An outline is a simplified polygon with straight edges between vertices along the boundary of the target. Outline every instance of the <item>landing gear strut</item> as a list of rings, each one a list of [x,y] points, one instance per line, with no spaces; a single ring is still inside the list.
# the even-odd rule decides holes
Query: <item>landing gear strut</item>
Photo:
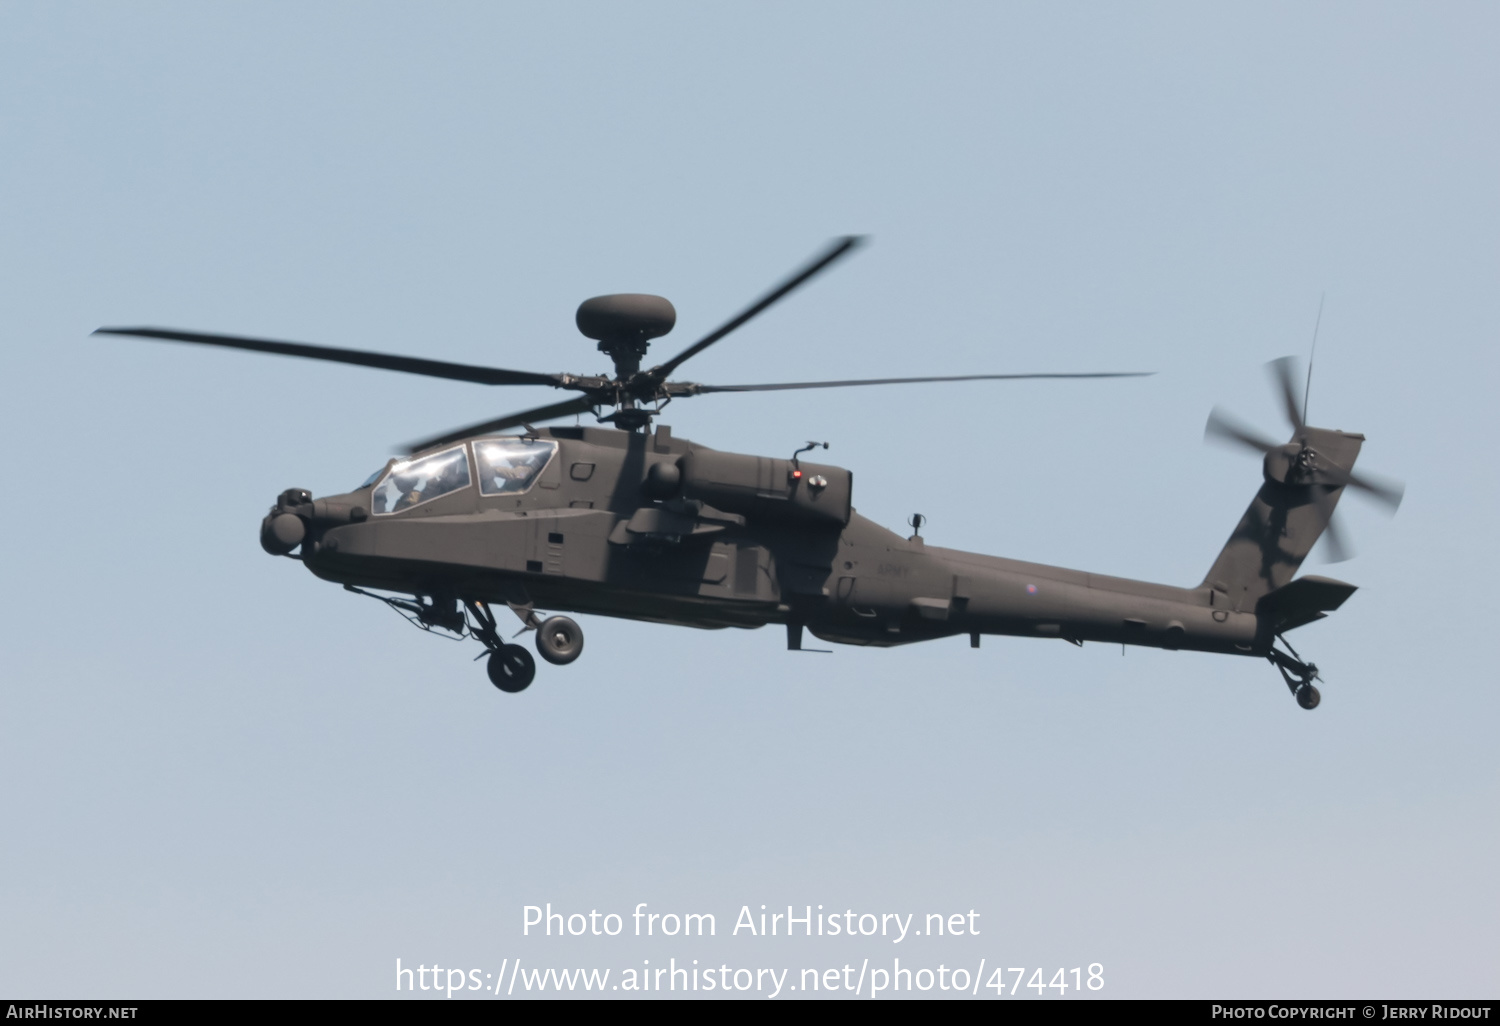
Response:
[[[531,684],[536,675],[536,661],[526,648],[502,638],[489,604],[483,600],[460,599],[451,591],[436,592],[429,597],[417,594],[414,600],[381,595],[346,583],[345,590],[381,600],[423,631],[452,633],[456,641],[467,635],[481,642],[487,650],[477,658],[488,657],[487,670],[491,682],[500,690],[510,693],[520,692]],[[556,665],[565,665],[577,659],[583,648],[583,631],[575,621],[565,616],[554,616],[544,620],[539,617],[525,593],[517,588],[516,601],[508,598],[505,605],[523,622],[522,632],[537,631],[536,648],[541,657]]]
[[[487,602],[466,599],[464,604],[473,621],[468,632],[490,650],[487,669],[491,682],[502,691],[514,693],[525,689],[535,677],[536,662],[523,646],[507,642],[499,635],[496,620]],[[523,630],[536,630],[536,649],[543,659],[555,665],[566,665],[577,659],[583,649],[583,631],[573,619],[563,616],[554,616],[540,621],[528,600],[525,604],[507,603],[524,625]]]
[[[1300,707],[1310,711],[1320,705],[1321,695],[1312,682],[1321,679],[1316,664],[1302,661],[1296,651],[1281,634],[1276,637],[1285,645],[1290,654],[1281,651],[1273,646],[1267,657],[1278,669]]]

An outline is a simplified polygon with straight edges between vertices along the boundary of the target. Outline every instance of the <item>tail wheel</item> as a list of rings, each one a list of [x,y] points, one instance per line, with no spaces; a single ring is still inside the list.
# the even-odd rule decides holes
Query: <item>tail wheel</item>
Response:
[[[1321,700],[1320,691],[1310,683],[1301,686],[1296,692],[1296,699],[1300,707],[1306,710],[1311,710],[1317,708]]]
[[[583,649],[583,632],[576,622],[566,616],[554,616],[545,620],[536,629],[536,649],[543,659],[555,665],[566,665],[577,659]]]
[[[507,644],[491,652],[487,664],[488,675],[494,686],[507,693],[517,693],[529,686],[535,677],[536,665],[532,656],[523,646]]]

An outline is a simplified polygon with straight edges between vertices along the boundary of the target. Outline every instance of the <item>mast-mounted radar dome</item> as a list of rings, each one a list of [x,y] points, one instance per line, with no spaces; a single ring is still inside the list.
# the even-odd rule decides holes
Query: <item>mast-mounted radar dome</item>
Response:
[[[669,334],[675,324],[675,308],[666,298],[645,294],[614,294],[591,298],[580,304],[576,316],[576,322],[580,332],[589,338],[603,342],[646,341]]]
[[[648,294],[613,294],[591,298],[580,304],[576,316],[577,327],[587,337],[598,341],[598,349],[612,358],[618,378],[624,378],[637,372],[651,340],[669,333],[675,325],[675,309],[666,298]]]

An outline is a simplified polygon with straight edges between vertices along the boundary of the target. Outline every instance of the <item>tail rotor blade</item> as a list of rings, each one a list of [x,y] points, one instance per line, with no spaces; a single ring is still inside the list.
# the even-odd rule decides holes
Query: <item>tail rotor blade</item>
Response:
[[[1358,489],[1386,507],[1392,515],[1398,509],[1404,496],[1404,483],[1381,478],[1364,473],[1354,473],[1330,462],[1320,460],[1318,471],[1322,478],[1336,486],[1346,485]]]
[[[1344,538],[1339,519],[1335,516],[1329,523],[1324,534],[1326,544],[1325,555],[1326,562],[1337,563],[1346,561],[1352,558],[1355,553]]]
[[[1373,480],[1367,475],[1349,474],[1348,485],[1361,490],[1386,506],[1392,514],[1398,509],[1404,496],[1404,485],[1399,482],[1390,482]]]
[[[1205,428],[1205,440],[1212,438],[1237,443],[1258,453],[1262,454],[1279,447],[1278,443],[1258,434],[1255,430],[1242,424],[1217,406],[1211,412]]]
[[[1326,519],[1326,526],[1322,536],[1324,560],[1329,563],[1343,562],[1353,557],[1354,553],[1345,536],[1334,508],[1333,489],[1315,486],[1317,494],[1316,503]]]
[[[1286,415],[1297,434],[1301,434],[1305,426],[1301,410],[1302,404],[1295,385],[1296,371],[1296,358],[1288,356],[1272,361],[1267,365],[1271,370],[1272,375],[1278,386]]]

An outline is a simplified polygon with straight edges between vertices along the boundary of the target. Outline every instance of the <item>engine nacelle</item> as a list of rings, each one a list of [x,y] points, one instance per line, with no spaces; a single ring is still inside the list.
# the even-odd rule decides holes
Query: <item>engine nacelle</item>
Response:
[[[852,510],[852,474],[844,468],[803,462],[795,467],[791,460],[735,454],[694,447],[678,462],[682,475],[682,493],[685,498],[699,500],[714,508],[760,520],[785,521],[841,526],[848,524]]]

